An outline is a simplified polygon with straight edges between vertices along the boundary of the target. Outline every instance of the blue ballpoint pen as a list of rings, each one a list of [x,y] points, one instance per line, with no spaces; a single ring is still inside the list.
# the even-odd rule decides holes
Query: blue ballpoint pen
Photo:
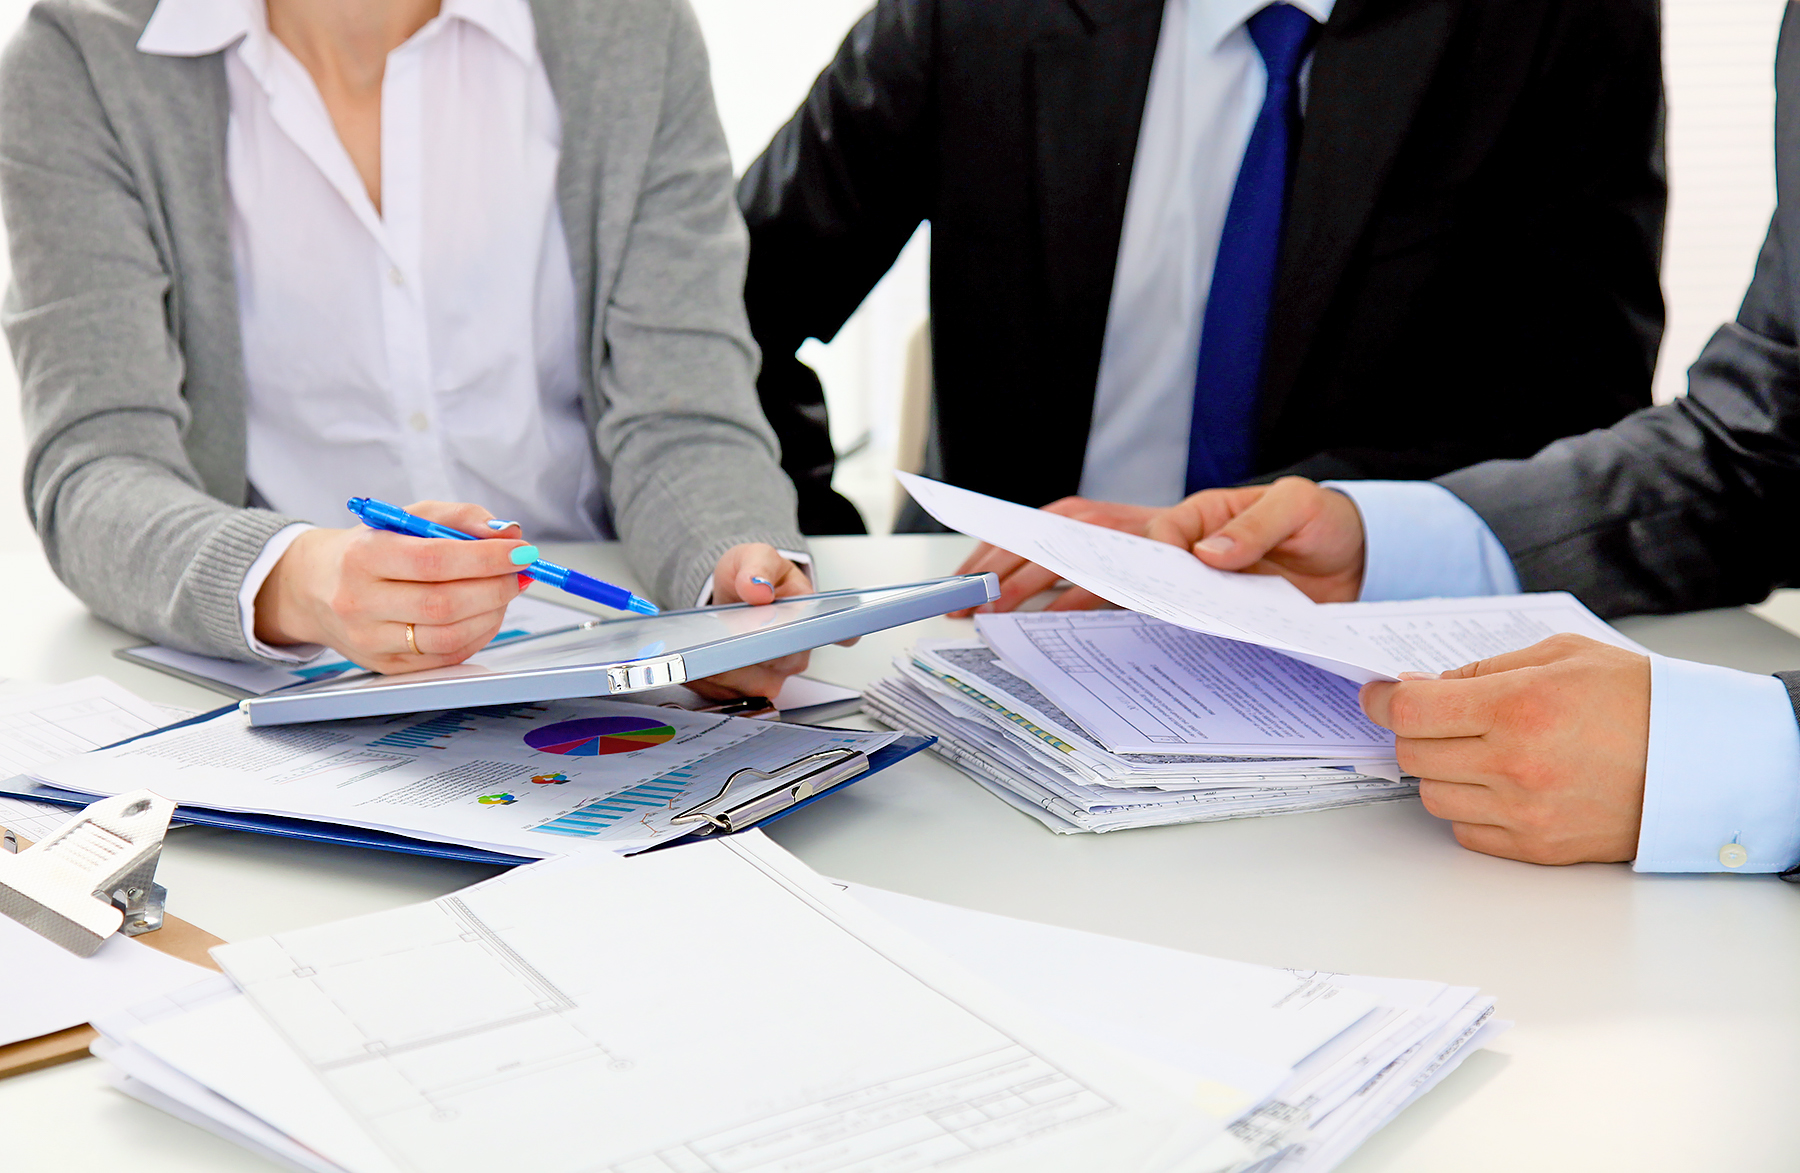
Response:
[[[540,560],[522,568],[521,572],[537,581],[613,608],[644,615],[658,615],[660,609],[652,602],[627,590],[565,567]],[[346,507],[364,523],[372,528],[419,537],[464,540],[482,540],[409,513],[401,508],[372,498],[358,497],[350,500]]]

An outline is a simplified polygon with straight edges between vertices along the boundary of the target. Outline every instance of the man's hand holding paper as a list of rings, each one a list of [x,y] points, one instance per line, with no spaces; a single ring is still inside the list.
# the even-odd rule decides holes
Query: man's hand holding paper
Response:
[[[1186,549],[1208,565],[1221,570],[1284,576],[1316,603],[1349,602],[1360,597],[1365,559],[1364,533],[1360,514],[1349,497],[1299,477],[1287,477],[1268,485],[1200,492],[1151,519],[1146,526],[1147,537]]]

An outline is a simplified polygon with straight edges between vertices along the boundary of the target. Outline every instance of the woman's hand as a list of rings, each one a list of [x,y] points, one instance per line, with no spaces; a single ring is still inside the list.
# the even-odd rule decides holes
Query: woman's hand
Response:
[[[408,672],[459,663],[487,645],[500,628],[508,605],[525,589],[519,570],[537,560],[537,548],[518,538],[516,527],[496,533],[486,525],[493,515],[476,505],[424,501],[407,507],[409,512],[485,540],[471,542],[413,537],[369,528],[310,530],[299,536],[282,556],[256,596],[255,633],[270,645],[321,644],[339,651],[355,663],[382,673]],[[407,639],[407,624],[413,625],[414,652]]]
[[[744,544],[729,549],[717,562],[713,576],[715,605],[742,602],[765,604],[781,599],[811,593],[813,588],[807,573],[767,544]],[[779,693],[788,677],[804,671],[809,662],[809,653],[803,652],[688,683],[690,688],[711,700],[724,700],[739,696],[761,696],[773,699]]]

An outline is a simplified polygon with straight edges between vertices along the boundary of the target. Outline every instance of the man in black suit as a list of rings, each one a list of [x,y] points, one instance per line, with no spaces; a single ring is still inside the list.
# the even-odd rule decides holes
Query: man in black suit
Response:
[[[860,529],[854,510],[829,490],[832,461],[819,382],[793,355],[805,338],[831,339],[923,221],[931,221],[935,474],[962,486],[1037,506],[1079,493],[1142,506],[1166,506],[1193,489],[1296,472],[1315,478],[1424,477],[1492,456],[1525,455],[1557,436],[1605,425],[1647,402],[1663,317],[1657,274],[1666,190],[1660,172],[1660,42],[1655,0],[1305,0],[1259,9],[1259,0],[882,0],[853,30],[798,112],[740,181],[739,196],[753,239],[745,299],[765,359],[759,390],[801,494],[802,526],[812,533]],[[1267,13],[1312,18],[1275,29]],[[1143,509],[1105,515],[1135,526]]]

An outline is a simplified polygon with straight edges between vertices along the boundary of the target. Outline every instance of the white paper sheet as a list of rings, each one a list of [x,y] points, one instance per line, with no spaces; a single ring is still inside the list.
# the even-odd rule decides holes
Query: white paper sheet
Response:
[[[1247,1110],[1280,1088],[1299,1062],[1369,1014],[1379,1003],[1377,996],[1307,975],[990,914],[854,884],[844,885],[851,896],[1063,1025],[1187,1071],[1210,1085],[1206,1094],[1233,1115]]]
[[[74,809],[46,803],[34,802],[0,796],[0,829],[9,829],[22,839],[34,842],[41,840],[74,815]]]
[[[397,1168],[246,997],[237,995],[200,1007],[169,1021],[148,1024],[128,1035],[128,1042],[207,1089],[229,1089],[229,1101],[280,1135],[294,1137],[333,1164],[360,1173],[389,1173]],[[266,1144],[275,1138],[260,1136]]]
[[[0,698],[0,779],[24,774],[33,768],[72,754],[135,736],[183,718],[187,712],[147,702],[104,677],[91,677],[58,686],[42,686],[11,682]],[[0,825],[33,842],[41,840],[75,814],[70,808],[0,796]]]
[[[1222,1130],[1219,1120],[1191,1105],[1191,1082],[1060,1033],[874,918],[757,835],[624,860],[600,858],[519,872],[432,903],[221,948],[214,954],[314,1073],[403,1169],[469,1173],[509,1167],[551,1173],[614,1169],[838,1170],[901,1173],[949,1164],[967,1172],[1142,1168],[1167,1144],[1191,1154]]]
[[[119,934],[107,939],[91,957],[80,958],[8,917],[0,915],[0,1046],[77,1026],[126,1006],[216,975],[203,968],[165,954]]]
[[[169,723],[166,708],[147,702],[109,679],[97,676],[0,699],[0,778],[23,774],[40,765],[141,734]]]
[[[1457,599],[1435,599],[1322,605],[1319,610],[1341,621],[1347,628],[1418,671],[1443,671],[1507,652],[1523,649],[1560,632],[1579,635],[1647,655],[1649,650],[1617,631],[1565,591],[1528,594]]]
[[[93,1025],[101,1035],[91,1051],[112,1067],[111,1080],[121,1091],[280,1164],[307,1173],[339,1173],[352,1166],[360,1173],[388,1173],[393,1167],[245,999],[231,979],[217,973],[208,979],[95,1019]],[[157,1031],[145,1039],[168,1039],[159,1050],[183,1064],[178,1067],[136,1041],[137,1033],[155,1024]],[[236,1018],[225,1031],[210,1028],[225,1003],[235,1004]],[[213,1081],[231,1084],[238,1100],[228,1099],[213,1089]],[[328,1159],[310,1144],[337,1152],[345,1164]],[[271,1122],[281,1120],[297,1127],[298,1133],[286,1132]],[[348,1129],[349,1136],[334,1146],[331,1134]],[[297,1133],[307,1135],[309,1144],[296,1139]]]

